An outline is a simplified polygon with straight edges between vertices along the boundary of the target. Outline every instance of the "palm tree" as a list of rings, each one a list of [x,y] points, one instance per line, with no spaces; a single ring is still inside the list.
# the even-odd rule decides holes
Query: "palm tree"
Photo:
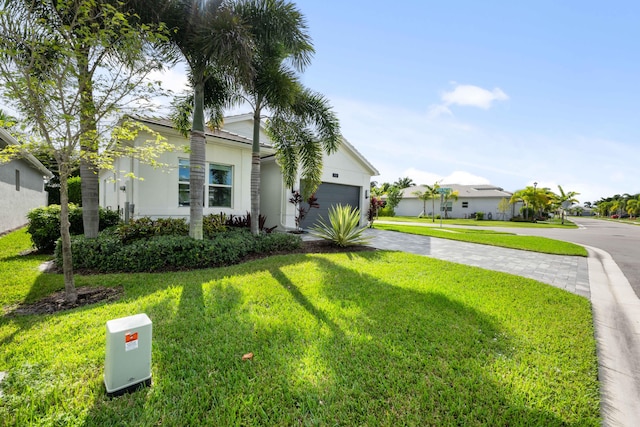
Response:
[[[227,95],[224,90],[213,91],[218,97],[206,96],[206,87],[227,87],[232,74],[250,75],[251,71],[252,44],[251,39],[245,27],[229,3],[223,0],[131,0],[132,5],[145,22],[165,23],[171,31],[171,44],[186,62],[189,68],[189,76],[193,91],[193,104],[190,137],[190,178],[189,182],[190,202],[190,226],[189,235],[194,239],[203,239],[202,227],[205,174],[205,100],[208,100],[215,111],[220,111]]]
[[[401,189],[407,188],[416,185],[411,178],[407,177],[402,177],[397,180],[393,185]]]
[[[255,50],[252,60],[253,73],[246,79],[241,79],[242,91],[235,100],[248,103],[253,109],[253,133],[251,179],[251,217],[257,220],[251,222],[251,230],[255,235],[259,232],[257,219],[260,215],[260,129],[264,112],[269,111],[272,115],[267,124],[267,130],[275,145],[277,158],[283,170],[285,185],[293,189],[300,165],[302,169],[302,178],[305,182],[304,198],[313,193],[320,182],[322,163],[322,152],[331,153],[338,149],[340,138],[338,121],[324,97],[303,87],[296,73],[303,71],[308,64],[314,51],[303,16],[294,4],[281,0],[244,0],[237,5],[236,10],[248,26],[253,37]]]
[[[419,190],[412,193],[418,197],[418,199],[423,200],[423,213],[426,217],[426,201],[430,199],[432,200],[432,222],[435,222],[435,200],[439,194],[438,190],[440,187],[438,181],[431,186],[427,185],[423,185],[426,191],[421,191]]]
[[[450,190],[443,193],[443,205],[445,214],[445,218],[448,218],[448,212],[447,205],[446,207],[448,201],[451,200],[457,201],[459,196],[459,192],[457,191],[452,191]]]
[[[557,195],[557,200],[560,206],[562,222],[564,224],[565,217],[565,213],[566,209],[574,203],[579,203],[575,196],[581,194],[574,191],[569,192],[565,192],[562,187],[558,184],[558,188],[561,194]]]

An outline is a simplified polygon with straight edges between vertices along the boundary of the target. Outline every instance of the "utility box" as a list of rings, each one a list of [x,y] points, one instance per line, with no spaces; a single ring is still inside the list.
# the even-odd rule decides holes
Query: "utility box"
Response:
[[[139,314],[131,316],[106,321],[106,345],[104,381],[108,396],[117,396],[134,390],[144,385],[149,386],[151,382],[152,323],[146,314]]]

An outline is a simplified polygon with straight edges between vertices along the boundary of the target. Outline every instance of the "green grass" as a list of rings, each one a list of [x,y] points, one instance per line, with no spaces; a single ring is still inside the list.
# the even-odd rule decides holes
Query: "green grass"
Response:
[[[443,217],[442,222],[443,226],[454,225],[474,227],[497,227],[520,228],[577,228],[576,224],[565,218],[565,224],[562,224],[560,219],[551,219],[547,221],[542,221],[534,223],[530,222],[501,221],[499,220],[484,220],[478,221],[474,219],[444,219]],[[403,222],[408,222],[423,223],[429,225],[440,226],[440,219],[436,219],[434,223],[431,218],[406,217],[400,216],[393,217],[380,217],[378,221]]]
[[[0,370],[9,374],[0,387],[0,425],[318,425],[523,426],[600,425],[596,351],[589,300],[529,279],[397,252],[380,252],[278,256],[225,268],[174,273],[77,276],[77,285],[123,286],[126,294],[122,300],[50,315],[14,317],[4,316],[0,319]],[[152,387],[114,399],[106,398],[103,383],[106,320],[143,312],[153,320]],[[37,272],[42,257],[16,256],[29,245],[22,231],[0,238],[1,293],[4,305],[38,297],[62,286],[61,276]],[[256,354],[252,361],[240,360],[247,351]]]
[[[588,256],[587,250],[583,247],[572,243],[536,236],[522,236],[508,233],[479,229],[447,228],[437,228],[418,225],[386,224],[374,223],[374,228],[380,229],[461,241],[502,247],[550,254],[578,256]]]

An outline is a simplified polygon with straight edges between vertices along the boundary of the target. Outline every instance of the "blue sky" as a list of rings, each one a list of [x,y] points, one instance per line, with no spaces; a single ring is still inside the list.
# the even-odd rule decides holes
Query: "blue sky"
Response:
[[[312,63],[301,77],[306,86],[327,96],[338,114],[344,136],[381,172],[375,181],[392,182],[406,175],[419,184],[448,183],[491,183],[511,192],[534,183],[557,191],[558,183],[567,191],[578,191],[581,203],[617,194],[640,192],[638,161],[640,154],[640,24],[640,2],[550,1],[428,1],[300,0],[295,2],[307,19],[316,52]]]

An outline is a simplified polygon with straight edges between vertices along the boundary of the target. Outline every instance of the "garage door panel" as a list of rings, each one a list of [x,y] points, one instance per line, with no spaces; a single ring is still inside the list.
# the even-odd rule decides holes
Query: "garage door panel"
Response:
[[[340,204],[344,205],[348,204],[353,207],[360,208],[360,187],[329,183],[322,183],[318,188],[315,194],[318,200],[319,208],[312,208],[302,223],[302,228],[308,228],[316,223],[321,216],[328,223],[328,211],[330,207]]]

